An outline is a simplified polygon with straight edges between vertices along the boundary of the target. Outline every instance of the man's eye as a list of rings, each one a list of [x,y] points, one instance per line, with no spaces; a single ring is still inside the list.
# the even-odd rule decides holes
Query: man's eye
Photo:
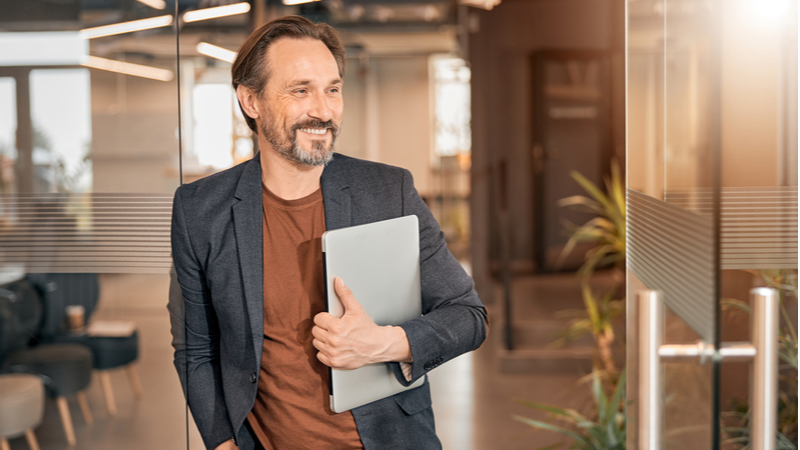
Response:
[[[305,89],[299,89],[295,91],[296,93],[300,94],[304,94],[308,91]]]

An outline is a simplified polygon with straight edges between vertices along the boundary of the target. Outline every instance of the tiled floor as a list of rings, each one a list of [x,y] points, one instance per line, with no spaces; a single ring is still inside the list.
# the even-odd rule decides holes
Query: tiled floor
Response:
[[[172,364],[168,315],[165,308],[169,277],[149,275],[103,275],[101,307],[96,318],[134,320],[139,326],[141,355],[137,367],[144,390],[144,399],[136,400],[124,371],[112,373],[112,378],[118,409],[116,417],[110,417],[106,411],[99,380],[95,377],[88,391],[89,403],[96,422],[90,426],[84,423],[76,402],[72,399],[71,406],[77,437],[76,450],[187,449],[187,428],[186,411],[179,383]],[[500,347],[498,322],[494,320],[489,340],[475,353],[463,356],[435,370],[431,376],[438,433],[446,450],[534,449],[557,442],[560,438],[549,433],[534,430],[512,419],[513,413],[544,419],[543,415],[515,403],[514,397],[551,403],[575,405],[585,388],[575,386],[578,373],[501,374],[498,370],[497,351]],[[568,301],[563,304],[574,304],[575,298],[562,299],[559,293],[574,291],[574,278],[564,276],[554,282],[552,278],[539,282],[519,282],[521,293],[516,302],[527,303]],[[55,405],[48,400],[44,421],[36,431],[42,450],[68,449]],[[190,450],[202,448],[198,432],[188,425]],[[23,437],[11,441],[11,450],[28,449]],[[527,298],[525,293],[543,287],[545,292],[538,299]],[[496,306],[490,304],[490,315],[500,317]],[[520,306],[524,310],[533,306]]]

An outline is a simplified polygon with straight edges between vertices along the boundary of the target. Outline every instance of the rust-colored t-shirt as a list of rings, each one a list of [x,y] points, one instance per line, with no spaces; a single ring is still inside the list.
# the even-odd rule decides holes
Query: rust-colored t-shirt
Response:
[[[259,440],[267,450],[306,449],[364,449],[351,412],[336,414],[330,411],[328,369],[316,357],[317,351],[312,344],[313,317],[324,310],[324,280],[320,238],[325,229],[323,200],[321,189],[304,198],[288,201],[276,196],[263,187],[263,226],[264,338],[257,399],[248,419]]]

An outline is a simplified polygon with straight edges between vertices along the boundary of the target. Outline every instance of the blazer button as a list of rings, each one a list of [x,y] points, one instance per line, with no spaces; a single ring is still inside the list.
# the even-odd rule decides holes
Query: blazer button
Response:
[[[249,379],[251,383],[255,383],[257,381],[257,377],[256,373],[251,373]]]

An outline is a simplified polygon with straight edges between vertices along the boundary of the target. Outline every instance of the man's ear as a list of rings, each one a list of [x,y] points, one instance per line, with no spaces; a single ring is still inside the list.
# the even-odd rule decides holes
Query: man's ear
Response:
[[[236,95],[242,108],[246,115],[253,119],[257,119],[260,116],[259,111],[259,105],[257,101],[257,94],[247,87],[239,85],[236,90]]]

